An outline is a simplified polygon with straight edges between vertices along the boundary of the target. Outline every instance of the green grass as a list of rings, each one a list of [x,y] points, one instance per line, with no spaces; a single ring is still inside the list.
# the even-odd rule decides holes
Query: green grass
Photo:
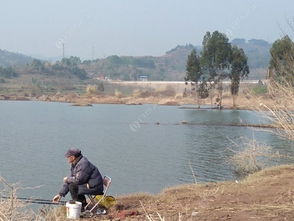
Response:
[[[267,86],[265,85],[256,85],[258,86],[254,86],[252,89],[252,92],[256,95],[262,95],[267,93],[268,91]]]

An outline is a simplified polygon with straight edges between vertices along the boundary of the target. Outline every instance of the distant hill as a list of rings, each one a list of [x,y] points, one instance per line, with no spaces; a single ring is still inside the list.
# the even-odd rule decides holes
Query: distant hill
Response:
[[[98,59],[94,61],[84,61],[82,66],[91,76],[100,77],[106,77],[111,79],[128,80],[137,80],[141,75],[148,76],[148,80],[183,80],[185,75],[185,71],[187,59],[187,56],[191,53],[192,49],[196,49],[197,53],[199,54],[201,50],[201,46],[196,46],[189,44],[183,46],[179,45],[172,49],[167,51],[165,55],[157,57],[149,56],[136,57],[126,56],[110,56],[104,59]],[[237,46],[243,48],[248,58],[248,62],[251,70],[250,79],[260,79],[264,78],[270,58],[269,51],[271,47],[271,44],[263,40],[254,39],[247,41],[244,39],[234,39],[231,43]]]
[[[165,55],[157,57],[149,56],[136,57],[128,56],[110,56],[104,59],[98,59],[94,61],[84,61],[82,66],[90,75],[98,77],[106,77],[111,79],[128,80],[137,80],[141,75],[148,76],[148,80],[183,80],[185,71],[186,60],[192,49],[197,48],[190,44],[183,46],[178,46],[173,49],[169,50]]]
[[[121,80],[138,80],[142,76],[147,76],[149,80],[184,80],[186,65],[188,55],[191,53],[192,49],[196,49],[198,55],[201,51],[201,46],[195,46],[191,44],[179,45],[165,53],[164,55],[156,57],[152,56],[142,56],[138,57],[128,56],[120,56],[114,55],[103,59],[89,60],[84,61],[77,65],[86,71],[90,77],[97,77]],[[252,39],[248,41],[244,39],[235,39],[230,42],[239,47],[243,48],[247,56],[251,72],[249,76],[252,79],[261,79],[265,77],[268,64],[270,59],[270,55],[269,51],[272,45],[264,40]],[[0,50],[0,66],[23,65],[23,64],[32,63],[33,58],[31,57],[16,53],[9,52],[4,50]],[[51,74],[55,71],[47,68]],[[58,72],[68,72],[63,70]]]
[[[9,66],[20,65],[24,65],[28,63],[32,62],[33,58],[28,56],[17,53],[10,52],[5,50],[1,50],[0,48],[0,66],[8,67]]]
[[[248,61],[250,68],[265,68],[268,66],[270,59],[270,52],[269,52],[272,45],[266,41],[262,40],[254,39],[247,41],[244,39],[233,39],[231,43],[243,49],[246,54],[248,58]]]

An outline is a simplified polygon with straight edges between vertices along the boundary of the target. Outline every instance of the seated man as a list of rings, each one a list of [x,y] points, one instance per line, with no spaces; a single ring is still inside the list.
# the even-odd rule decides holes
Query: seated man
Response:
[[[71,175],[68,177],[64,177],[64,184],[62,188],[57,195],[53,197],[53,202],[59,202],[61,198],[66,196],[67,193],[70,192],[72,199],[76,201],[80,201],[82,204],[82,209],[87,205],[86,201],[85,194],[102,195],[103,193],[103,180],[101,175],[97,167],[96,167],[88,161],[88,159],[81,154],[81,150],[77,149],[70,149],[66,152],[65,156],[71,165]]]

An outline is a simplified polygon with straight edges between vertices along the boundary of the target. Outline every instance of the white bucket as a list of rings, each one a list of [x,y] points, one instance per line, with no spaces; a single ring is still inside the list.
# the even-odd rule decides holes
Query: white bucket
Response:
[[[70,201],[72,202],[67,202],[66,204],[66,208],[67,218],[72,219],[78,219],[80,218],[81,212],[82,203],[77,201]],[[72,203],[73,202],[75,203]]]

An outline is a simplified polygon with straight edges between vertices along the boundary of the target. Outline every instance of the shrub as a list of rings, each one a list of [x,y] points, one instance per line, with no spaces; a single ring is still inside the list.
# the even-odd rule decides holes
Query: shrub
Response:
[[[122,94],[119,90],[115,89],[114,95],[116,96],[114,97],[121,98],[122,96]]]
[[[0,67],[0,76],[6,78],[10,78],[17,77],[18,75],[15,70],[11,67],[7,67],[7,68]]]
[[[271,103],[267,104],[260,103],[260,106],[268,111],[264,113],[278,126],[276,132],[277,134],[287,139],[294,141],[294,114],[293,110],[294,106],[293,104],[294,90],[292,84],[285,81],[283,83],[277,82],[272,81],[269,85],[268,89],[271,100]]]
[[[42,88],[38,85],[33,85],[31,88],[31,96],[40,96],[42,93]]]
[[[243,150],[241,151],[232,151],[236,154],[229,158],[229,162],[234,168],[235,173],[240,176],[243,177],[256,172],[262,169],[266,164],[266,158],[272,155],[270,153],[271,148],[265,145],[257,143],[255,140],[253,140],[249,142],[243,141]]]
[[[95,85],[88,85],[86,88],[86,94],[89,95],[97,94],[98,92],[97,86]]]
[[[260,85],[260,84],[252,88],[252,90],[253,94],[258,95],[262,95],[267,93],[268,91],[268,89],[266,85]]]

